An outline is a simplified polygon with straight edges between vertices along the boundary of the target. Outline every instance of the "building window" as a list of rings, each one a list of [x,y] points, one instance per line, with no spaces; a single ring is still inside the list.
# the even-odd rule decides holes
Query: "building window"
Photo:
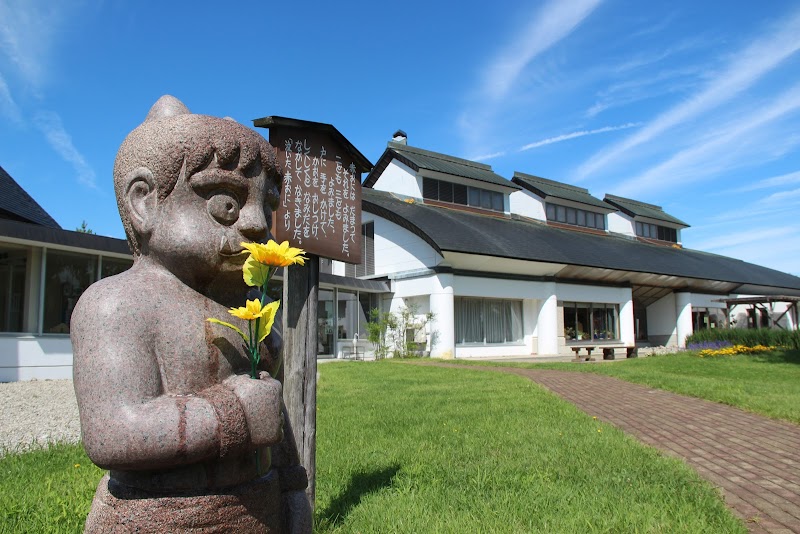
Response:
[[[97,256],[64,253],[48,250],[45,269],[46,274],[45,283],[44,316],[43,333],[69,333],[71,316],[73,310],[79,298],[88,286],[97,280]]]
[[[423,198],[484,209],[502,212],[504,211],[504,194],[499,192],[425,177],[423,180]]]
[[[455,301],[455,320],[456,344],[514,344],[523,342],[522,325],[522,301],[516,300],[486,299],[477,298],[457,297]]]
[[[710,329],[723,328],[727,327],[726,315],[722,309],[710,308],[692,308],[692,318],[694,331]]]
[[[641,237],[677,243],[677,229],[648,223],[638,222],[635,223],[636,231],[636,235]]]
[[[550,203],[546,203],[546,217],[548,221],[558,222],[571,225],[584,227],[602,230],[606,230],[605,218],[604,214]]]
[[[375,275],[374,238],[374,222],[369,222],[362,225],[361,240],[361,260],[359,264],[345,264],[345,275],[349,277],[358,277]]]
[[[564,322],[564,335],[567,341],[610,340],[619,340],[618,319],[618,304],[590,303],[564,302],[563,306]]]
[[[129,269],[133,264],[132,260],[125,260],[103,257],[102,262],[101,277],[106,278],[123,272]]]
[[[22,332],[25,307],[26,275],[28,251],[24,249],[2,248],[0,252],[0,329],[4,332]]]

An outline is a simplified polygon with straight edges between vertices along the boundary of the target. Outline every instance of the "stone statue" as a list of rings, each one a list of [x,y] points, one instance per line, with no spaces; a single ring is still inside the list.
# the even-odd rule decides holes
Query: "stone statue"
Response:
[[[110,471],[99,484],[84,532],[311,532],[311,510],[304,491],[308,481],[297,456],[282,399],[281,383],[265,372],[275,365],[282,345],[278,328],[261,344],[261,380],[248,376],[249,362],[237,333],[206,321],[212,317],[229,317],[228,308],[242,305],[248,290],[242,279],[242,242],[264,242],[269,236],[272,211],[277,207],[281,176],[274,150],[260,135],[232,120],[193,114],[176,98],[164,95],[152,108],[144,122],[127,136],[116,157],[114,179],[118,207],[134,259],[132,269],[89,286],[77,304],[72,319],[75,388],[78,401],[84,446],[93,463]]]

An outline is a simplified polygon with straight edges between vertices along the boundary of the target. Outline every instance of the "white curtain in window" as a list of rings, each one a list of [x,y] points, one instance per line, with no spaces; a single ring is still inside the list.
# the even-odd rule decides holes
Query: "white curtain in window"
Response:
[[[458,298],[456,302],[456,343],[476,343],[497,344],[517,342],[522,341],[522,305],[521,301],[490,299]]]

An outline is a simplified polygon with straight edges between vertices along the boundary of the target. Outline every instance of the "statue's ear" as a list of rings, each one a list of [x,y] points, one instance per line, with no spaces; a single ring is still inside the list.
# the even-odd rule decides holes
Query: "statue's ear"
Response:
[[[144,167],[138,167],[130,172],[126,178],[126,186],[124,199],[125,207],[130,218],[131,225],[136,233],[143,238],[149,238],[155,222],[157,206],[157,192],[153,175],[151,171]]]

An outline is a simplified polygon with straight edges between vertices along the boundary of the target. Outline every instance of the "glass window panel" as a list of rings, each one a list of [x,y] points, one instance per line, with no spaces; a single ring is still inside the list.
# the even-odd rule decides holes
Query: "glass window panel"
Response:
[[[481,208],[487,209],[491,209],[492,206],[491,191],[485,190],[481,190]]]
[[[547,220],[551,220],[551,221],[556,219],[556,209],[554,205],[550,204],[546,204],[546,216]]]
[[[466,185],[460,184],[453,184],[453,202],[457,204],[464,205],[468,205],[468,189]]]
[[[565,303],[563,310],[564,316],[564,335],[567,340],[575,340],[577,332],[577,309],[573,303]]]
[[[356,296],[355,292],[339,290],[338,293],[337,336],[338,339],[352,339],[358,330],[359,305]]]
[[[449,182],[443,181],[439,181],[439,200],[447,202],[453,202],[453,184]]]
[[[595,220],[596,216],[594,213],[590,212],[585,212],[586,224],[586,226],[590,228],[594,228],[595,226]]]
[[[492,209],[496,211],[504,211],[503,194],[498,192],[492,192]]]
[[[365,341],[367,340],[368,334],[366,326],[369,321],[370,315],[370,311],[375,308],[377,308],[377,295],[375,294],[361,292],[359,293],[358,326],[359,338]]]
[[[596,222],[595,227],[599,229],[604,230],[606,229],[606,225],[605,223],[606,219],[604,214],[595,214],[595,220]]]
[[[577,213],[577,225],[582,226],[587,226],[587,212],[586,212],[582,210],[578,210]]]
[[[101,278],[106,278],[123,272],[130,268],[133,264],[132,260],[125,260],[103,257],[102,260]]]
[[[469,187],[469,206],[476,207],[480,207],[481,197],[481,190],[473,187]]]
[[[330,290],[319,290],[319,300],[317,309],[318,321],[317,331],[318,335],[318,347],[317,351],[318,355],[333,356],[334,346],[334,323],[335,319],[334,312],[334,293]]]
[[[576,223],[576,209],[572,208],[567,208],[566,216],[567,218],[567,223],[570,224],[575,225]]]
[[[482,304],[480,299],[460,298],[456,298],[455,303],[455,317],[456,339],[456,343],[475,343],[484,341],[483,326],[484,326]]]
[[[7,332],[23,332],[23,326],[26,280],[27,250],[1,248],[0,253],[0,331]]]
[[[566,208],[563,206],[557,206],[556,209],[556,217],[557,221],[562,222],[566,222]]]
[[[639,236],[643,236],[643,232],[644,232],[642,223],[640,222],[636,222],[635,225],[636,229],[635,233]]]
[[[423,198],[438,200],[438,187],[439,183],[438,180],[433,179],[429,178],[423,178]]]
[[[72,254],[48,251],[46,260],[44,313],[43,332],[48,333],[69,333],[69,328],[72,312],[78,299],[88,286],[96,280],[97,257],[88,255]]]

